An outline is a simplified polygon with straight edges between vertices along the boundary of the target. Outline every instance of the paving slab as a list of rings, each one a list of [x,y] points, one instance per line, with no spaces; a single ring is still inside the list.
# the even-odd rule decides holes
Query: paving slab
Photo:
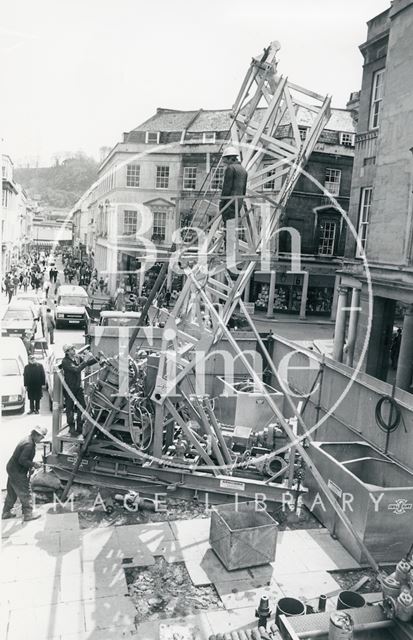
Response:
[[[85,621],[83,603],[78,602],[74,603],[63,603],[33,608],[36,628],[30,630],[30,636],[31,640],[44,640],[59,637],[63,634],[85,632]]]
[[[200,542],[209,540],[210,525],[211,519],[209,518],[200,518],[202,519],[184,520],[178,520],[170,522],[171,528],[177,540],[184,545],[189,541],[193,541]]]
[[[215,587],[226,609],[241,609],[254,607],[258,607],[259,601],[263,595],[267,595],[272,607],[284,594],[280,587],[275,582],[268,585],[263,585],[257,586],[251,578],[251,581],[235,581],[231,583],[215,583]]]
[[[9,583],[4,591],[5,598],[7,601],[7,605],[10,610],[26,607],[38,606],[56,604],[60,601],[60,580],[59,576],[50,576],[46,578],[38,579],[28,579],[23,575],[19,581]]]
[[[84,607],[86,631],[90,633],[99,630],[111,630],[117,627],[133,627],[136,614],[136,609],[129,597],[117,596],[104,598],[98,598],[95,600],[88,600],[84,601]]]
[[[59,537],[59,550],[61,553],[65,553],[74,549],[80,548],[81,544],[81,535],[80,531],[68,530],[70,531],[62,531],[57,534]]]
[[[298,577],[297,574],[277,574],[276,579],[279,586],[285,596],[294,597],[308,600],[316,598],[321,594],[325,594],[340,588],[338,583],[334,580],[328,572],[324,571],[313,571],[304,573]]]
[[[230,610],[210,611],[205,613],[213,634],[223,633],[227,633],[234,631],[244,630],[252,627],[257,628],[257,620],[255,617],[255,613],[256,605],[253,607]]]
[[[61,575],[59,581],[59,602],[73,602],[98,598],[118,596],[124,596],[128,594],[128,589],[123,571],[118,573],[117,578],[112,576],[112,580],[101,580],[97,573],[85,570],[81,575]]]
[[[195,616],[188,616],[184,618],[177,618],[161,621],[157,630],[157,635],[149,635],[150,631],[149,628],[142,637],[142,640],[173,640],[178,637],[181,640],[207,640],[212,632],[206,613]],[[142,628],[138,627],[139,637],[141,639]]]
[[[113,527],[109,527],[89,530],[81,535],[79,539],[81,550],[82,560],[86,562],[100,560],[104,561],[106,557],[111,563],[114,559],[121,564],[124,554],[120,548],[118,537]]]

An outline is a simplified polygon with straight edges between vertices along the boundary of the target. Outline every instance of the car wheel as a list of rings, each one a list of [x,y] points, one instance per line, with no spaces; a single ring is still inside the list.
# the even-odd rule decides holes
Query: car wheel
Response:
[[[17,414],[23,414],[25,409],[25,406],[24,403],[22,407],[18,409]]]
[[[61,323],[57,321],[56,322],[56,330],[61,328]]]

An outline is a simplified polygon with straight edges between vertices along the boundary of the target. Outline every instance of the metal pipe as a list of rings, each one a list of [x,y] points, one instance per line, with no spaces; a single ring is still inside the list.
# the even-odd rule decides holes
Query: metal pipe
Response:
[[[355,632],[367,631],[379,629],[388,628],[394,626],[394,622],[391,620],[385,620],[368,623],[363,623],[356,625],[354,625],[353,630]],[[315,638],[328,636],[328,630],[324,629],[316,629],[312,630],[297,632],[296,635],[299,638]]]
[[[205,398],[205,409],[210,419],[215,432],[221,447],[224,458],[227,464],[232,464],[232,459],[226,443],[221,430],[217,421],[215,415],[212,410],[209,398]]]

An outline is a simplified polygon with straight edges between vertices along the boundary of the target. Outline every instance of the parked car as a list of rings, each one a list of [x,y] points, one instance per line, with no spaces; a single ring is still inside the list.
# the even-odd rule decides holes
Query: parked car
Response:
[[[61,285],[58,290],[55,310],[56,328],[60,328],[65,325],[76,325],[82,328],[86,328],[87,321],[86,314],[86,310],[90,306],[88,294],[83,287],[75,285]]]
[[[30,301],[21,300],[19,301],[12,301],[8,306],[1,322],[2,330],[2,336],[23,337],[26,331],[30,331],[35,337],[37,329],[38,314]]]
[[[33,291],[28,292],[18,292],[17,297],[16,295],[15,301],[24,301],[31,302],[38,316],[40,313],[40,307],[44,298],[41,294],[37,294]]]
[[[19,338],[9,337],[3,338],[3,336],[0,340],[1,358],[2,356],[0,382],[1,380],[1,407],[2,413],[6,411],[17,411],[23,414],[25,406],[26,391],[24,385],[24,368],[28,362],[26,350],[23,343]]]

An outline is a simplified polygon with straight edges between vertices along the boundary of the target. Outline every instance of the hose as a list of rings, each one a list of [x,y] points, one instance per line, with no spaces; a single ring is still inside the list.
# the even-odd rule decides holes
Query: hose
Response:
[[[375,410],[375,418],[377,424],[381,430],[387,433],[395,431],[398,427],[400,423],[402,415],[401,416],[401,411],[399,406],[392,396],[384,395],[380,399],[377,403]],[[382,408],[385,403],[389,403],[390,407],[389,421],[394,413],[394,417],[391,422],[387,423],[384,418],[382,412]]]

